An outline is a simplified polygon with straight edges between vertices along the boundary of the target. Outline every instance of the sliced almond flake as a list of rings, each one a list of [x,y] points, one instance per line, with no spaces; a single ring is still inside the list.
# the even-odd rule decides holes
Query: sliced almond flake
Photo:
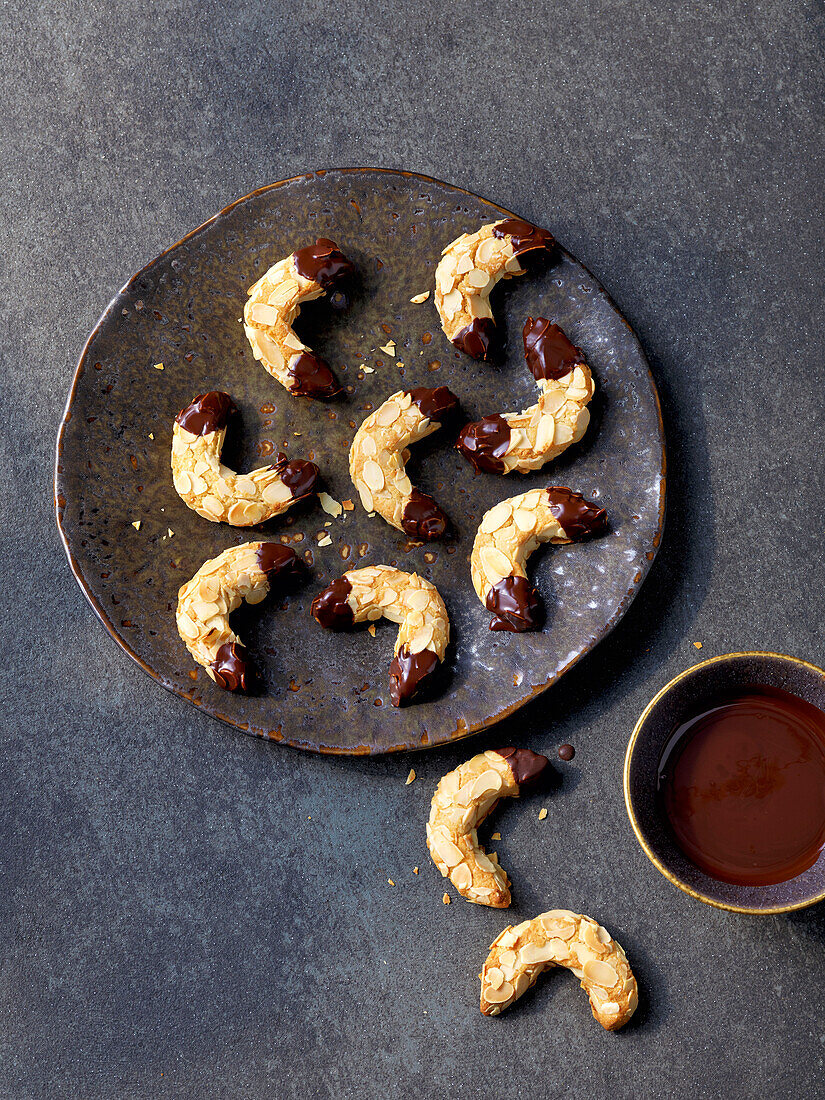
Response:
[[[328,534],[325,534],[318,540],[317,545],[320,547],[327,546],[332,544],[332,540]]]
[[[167,530],[167,534],[169,538],[173,537],[174,533],[172,529],[168,528]]]
[[[360,368],[364,374],[370,374],[375,373],[374,368],[365,365]]]
[[[391,357],[395,357],[395,346],[394,342],[390,341],[387,345],[379,346],[379,350]]]
[[[323,510],[328,514],[334,517],[340,516],[343,511],[343,506],[333,498],[327,492],[321,492],[319,495],[319,501]]]
[[[370,624],[368,628],[368,633],[374,638],[376,635],[376,628],[374,624]]]
[[[411,303],[416,304],[421,304],[426,301],[429,297],[431,291],[425,291],[420,293],[413,296],[410,300]]]
[[[405,782],[405,785],[410,785],[414,781],[416,777],[416,773],[414,769],[410,769],[410,770]]]

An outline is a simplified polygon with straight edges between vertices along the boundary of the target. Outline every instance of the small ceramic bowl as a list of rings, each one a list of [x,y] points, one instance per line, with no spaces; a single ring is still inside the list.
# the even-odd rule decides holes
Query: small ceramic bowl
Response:
[[[793,879],[775,885],[755,887],[724,883],[705,874],[680,851],[657,802],[657,777],[661,753],[676,727],[696,711],[702,702],[732,688],[763,685],[784,689],[825,711],[825,670],[805,661],[777,653],[743,652],[714,657],[679,674],[657,693],[640,716],[628,744],[624,769],[624,794],[630,822],[638,840],[649,859],[668,880],[693,897],[718,908],[753,914],[774,914],[803,908],[825,899],[825,851],[811,868]]]

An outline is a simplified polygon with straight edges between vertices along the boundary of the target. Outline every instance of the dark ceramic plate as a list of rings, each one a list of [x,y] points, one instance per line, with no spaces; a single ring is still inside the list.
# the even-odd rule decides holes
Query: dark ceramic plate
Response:
[[[73,571],[97,614],[120,645],[165,687],[239,729],[310,750],[367,753],[438,745],[494,724],[543,691],[607,634],[628,607],[650,566],[661,536],[664,505],[664,439],[656,390],[639,342],[590,272],[563,250],[554,264],[497,290],[493,305],[507,344],[499,364],[478,364],[450,348],[431,301],[415,306],[409,298],[431,287],[441,249],[459,234],[512,213],[467,192],[415,174],[362,169],[319,172],[266,187],[236,202],[142,269],[110,304],[82,352],[57,445],[56,490],[58,521]],[[372,409],[400,387],[448,385],[460,396],[466,419],[533,403],[536,389],[524,362],[520,334],[527,314],[555,319],[585,352],[599,385],[586,438],[551,467],[527,477],[476,475],[451,445],[461,422],[419,445],[410,467],[413,478],[446,508],[456,527],[450,540],[419,546],[362,510],[348,475],[347,452],[355,429]],[[335,500],[355,499],[355,510],[334,521],[317,506],[247,531],[207,522],[185,507],[173,489],[168,461],[172,420],[194,395],[212,388],[230,392],[243,413],[223,454],[227,465],[247,470],[279,450],[318,461]],[[544,632],[519,636],[488,631],[489,615],[472,592],[467,559],[482,514],[501,498],[546,484],[568,484],[608,508],[612,533],[596,542],[536,553],[531,571],[549,609]],[[208,559],[235,543],[263,537],[288,541],[311,565],[304,587],[237,614],[236,621],[262,676],[261,693],[246,697],[223,692],[197,670],[178,637],[174,620],[177,589]],[[308,614],[312,596],[347,567],[383,562],[423,574],[438,586],[451,614],[454,640],[440,692],[399,712],[389,705],[388,671],[396,627],[381,622],[374,640],[366,631],[340,635],[323,631]],[[327,404],[291,397],[254,361],[239,321],[247,289],[271,263],[319,236],[331,236],[359,267],[349,306],[335,310],[326,299],[305,307],[298,325],[310,345],[330,362],[346,390]],[[377,349],[391,338],[398,346],[395,360]],[[316,548],[317,533],[329,532],[333,545]]]

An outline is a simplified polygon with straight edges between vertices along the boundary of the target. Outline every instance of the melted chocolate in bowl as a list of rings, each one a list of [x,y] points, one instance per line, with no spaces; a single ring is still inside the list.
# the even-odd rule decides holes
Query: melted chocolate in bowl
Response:
[[[825,843],[825,712],[781,688],[757,686],[711,699],[675,729],[659,759],[658,795],[663,812],[683,853],[700,869],[717,880],[747,886],[768,886],[793,879],[815,864]]]

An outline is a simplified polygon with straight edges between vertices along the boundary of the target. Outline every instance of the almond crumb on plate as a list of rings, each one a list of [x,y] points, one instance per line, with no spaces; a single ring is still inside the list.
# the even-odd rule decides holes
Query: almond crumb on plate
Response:
[[[133,526],[135,530],[139,531],[141,527],[142,521],[140,520],[135,520],[137,521],[133,521],[131,525]]]
[[[539,820],[544,820],[547,816],[548,812],[546,808],[542,808],[539,812],[538,817]]]
[[[445,892],[443,896],[442,900],[445,905],[447,905],[451,904],[451,899],[449,894]]]
[[[414,781],[416,777],[416,773],[414,769],[410,769],[410,770],[405,782],[405,785],[410,785]]]
[[[343,506],[326,492],[321,492],[318,496],[319,501],[323,510],[328,514],[334,517],[340,516],[343,511]]]
[[[164,365],[161,361],[161,363],[157,363],[153,364],[155,370],[164,370]]]
[[[496,832],[491,835],[491,839],[495,841],[501,840],[501,836],[500,832]]]
[[[698,642],[693,642],[693,646],[697,649],[699,649],[703,648],[703,644],[704,643],[696,641]]]
[[[409,300],[413,304],[421,304],[425,302],[429,297],[431,291],[426,291],[415,295]]]

